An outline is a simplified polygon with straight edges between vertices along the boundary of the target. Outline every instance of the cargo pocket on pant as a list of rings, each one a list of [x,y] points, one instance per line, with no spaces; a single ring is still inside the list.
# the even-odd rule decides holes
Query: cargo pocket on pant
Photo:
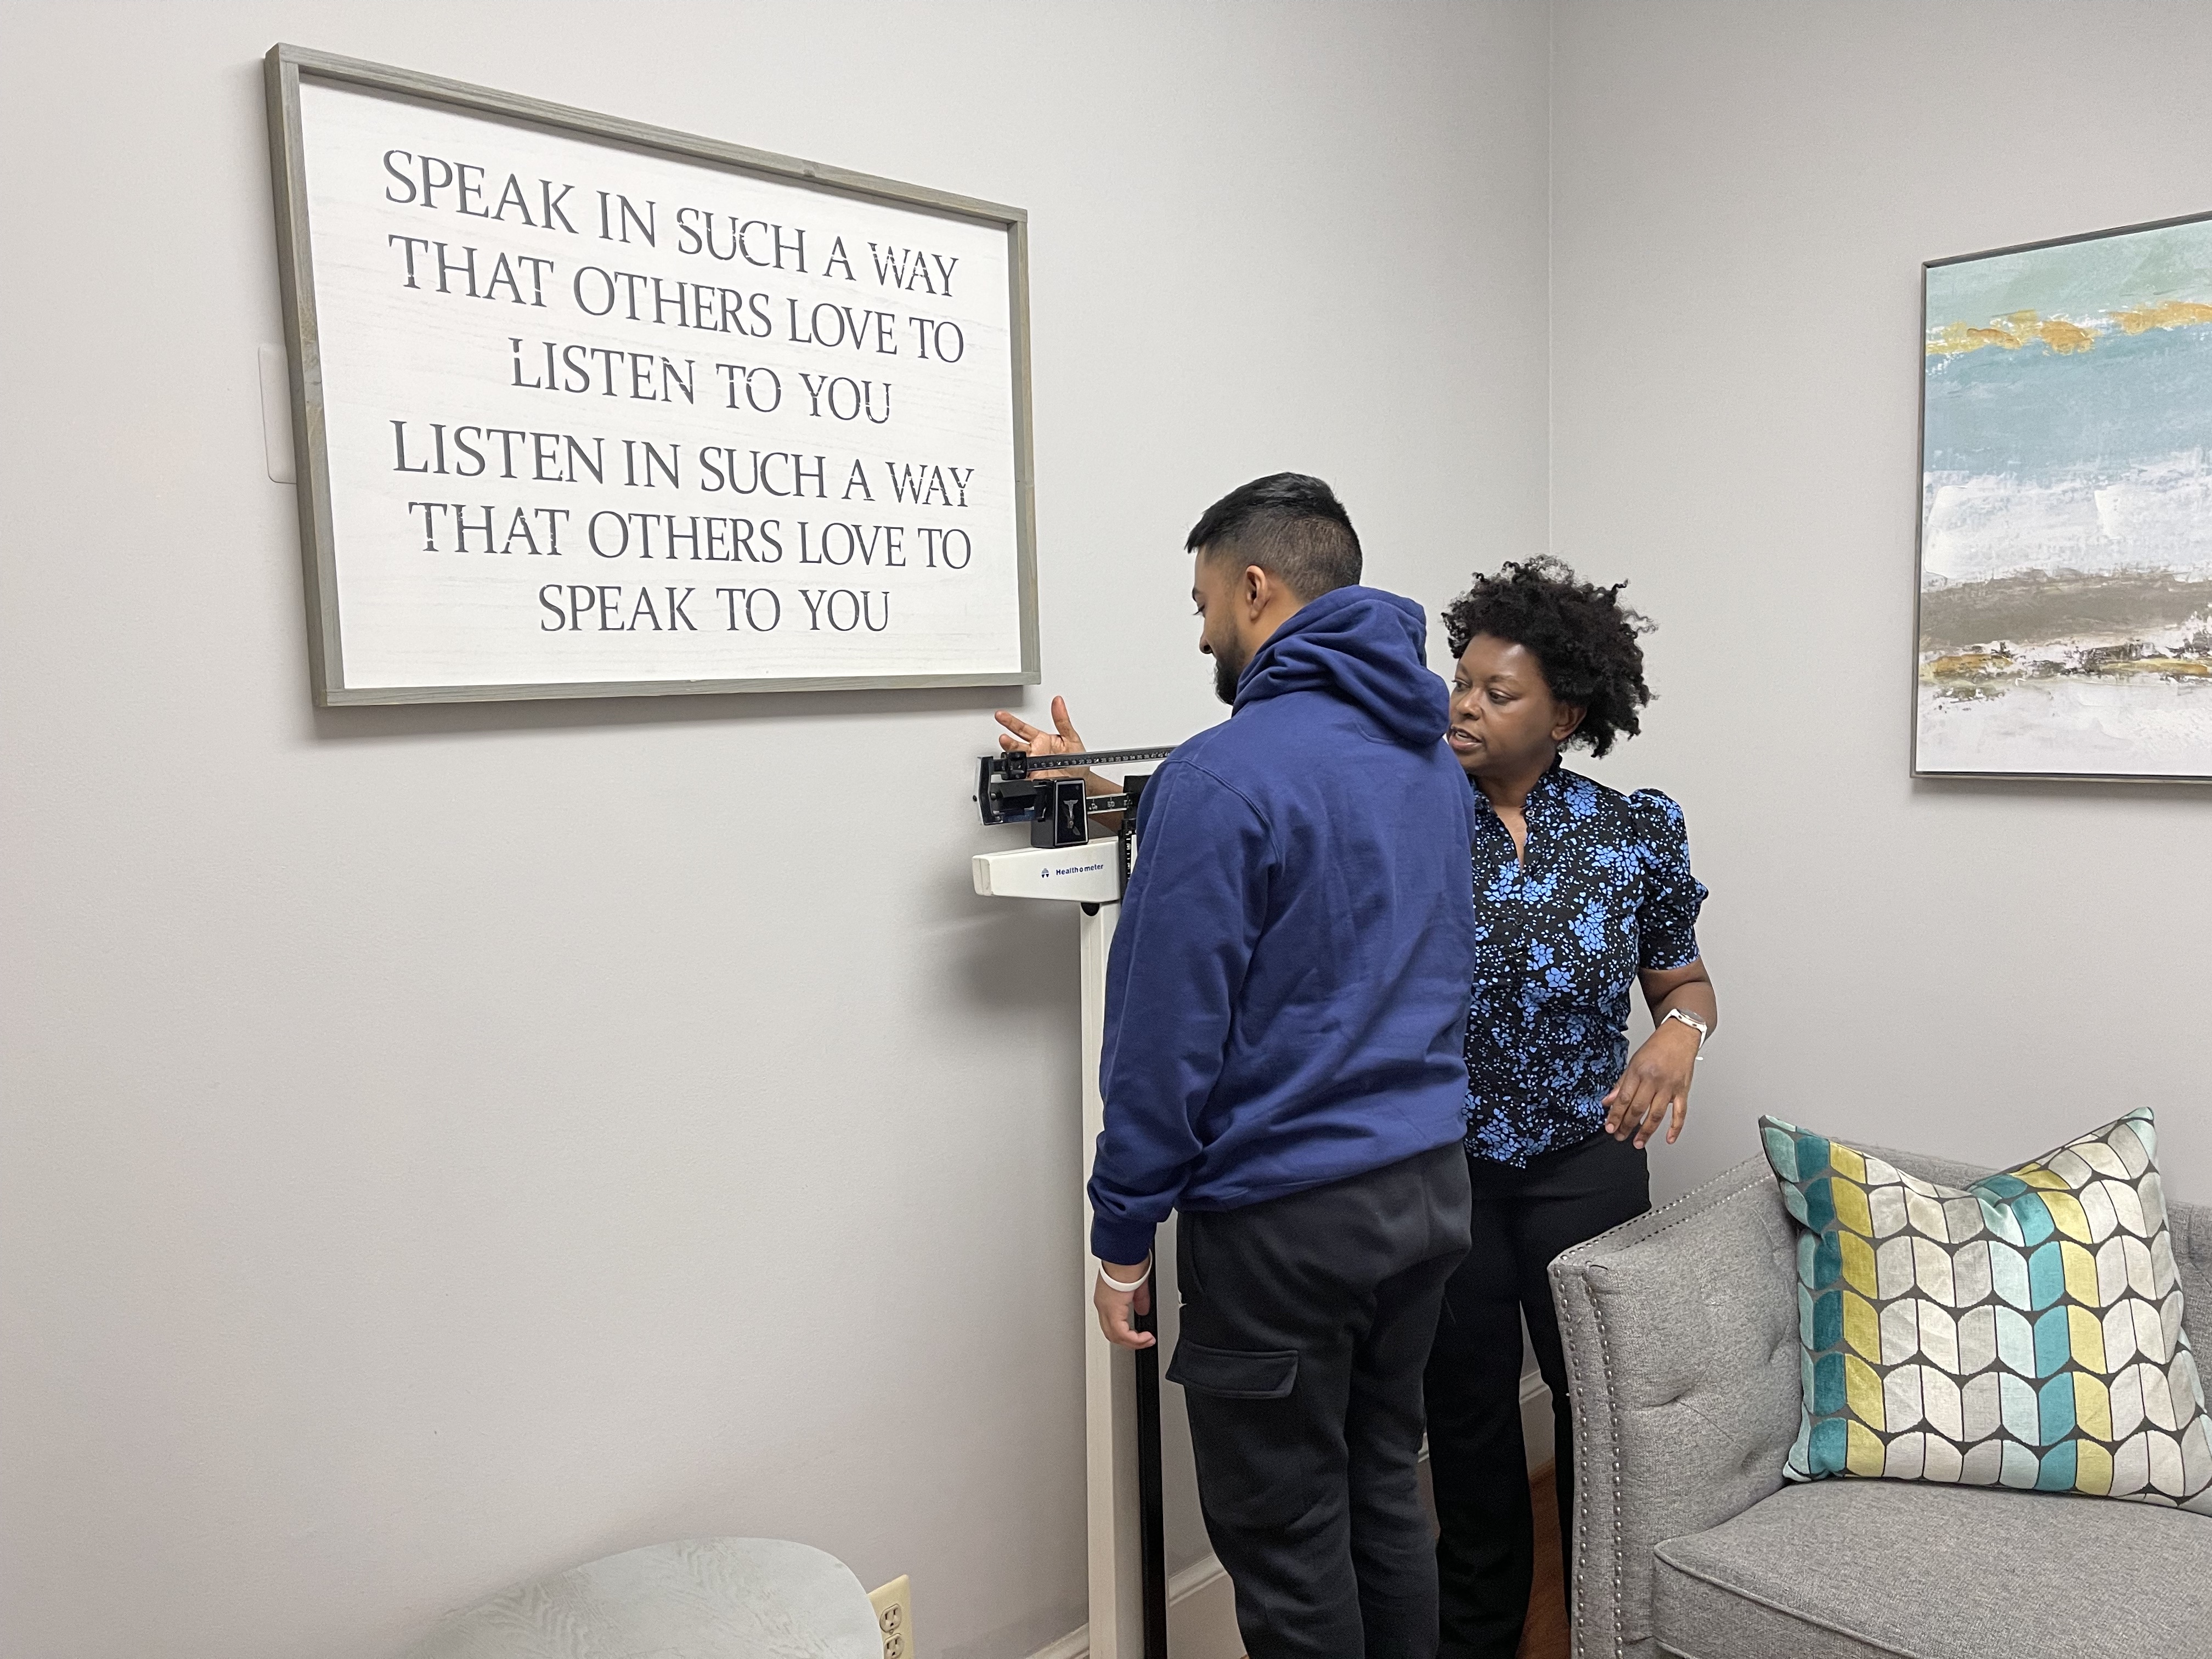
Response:
[[[1298,1354],[1294,1351],[1233,1351],[1208,1346],[1185,1337],[1178,1340],[1167,1375],[1168,1380],[1194,1392],[1230,1400],[1270,1401],[1287,1399],[1293,1391],[1297,1382]]]
[[[1243,1351],[1213,1347],[1185,1337],[1179,1340],[1167,1376],[1184,1389],[1200,1504],[1210,1534],[1224,1561],[1241,1551],[1237,1539],[1260,1548],[1311,1516],[1328,1497],[1305,1402],[1295,1398],[1299,1355],[1294,1351]]]

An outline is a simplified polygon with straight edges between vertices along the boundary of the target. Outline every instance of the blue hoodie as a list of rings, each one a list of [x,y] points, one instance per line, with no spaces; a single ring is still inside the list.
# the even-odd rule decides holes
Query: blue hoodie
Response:
[[[1474,830],[1474,793],[1442,739],[1449,722],[1445,685],[1424,665],[1425,613],[1409,599],[1355,586],[1330,592],[1297,611],[1254,656],[1239,678],[1232,718],[1181,744],[1154,774],[1139,805],[1138,855],[1109,955],[1101,1083],[1106,1113],[1090,1186],[1093,1254],[1111,1263],[1139,1263],[1170,1210],[1228,1210],[1353,1176],[1461,1139],[1468,1084],[1462,1049],[1476,939],[1469,850]]]

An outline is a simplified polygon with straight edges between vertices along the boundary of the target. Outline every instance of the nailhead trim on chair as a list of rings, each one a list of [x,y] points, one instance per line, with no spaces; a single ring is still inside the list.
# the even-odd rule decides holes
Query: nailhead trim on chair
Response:
[[[1586,1475],[1577,1481],[1575,1494],[1574,1532],[1576,1559],[1572,1564],[1563,1563],[1566,1582],[1563,1588],[1569,1616],[1571,1649],[1578,1656],[1583,1650],[1583,1623],[1576,1614],[1576,1587],[1579,1580],[1579,1570],[1587,1549],[1589,1527],[1584,1517],[1589,1482]],[[1586,1420],[1585,1389],[1575,1388],[1570,1393],[1578,1440],[1588,1437],[1581,1432]],[[1576,1340],[1571,1332],[1572,1322],[1561,1322],[1563,1345],[1571,1351],[1576,1347]]]
[[[1607,1391],[1611,1437],[1611,1490],[1613,1499],[1609,1505],[1613,1577],[1612,1614],[1614,1653],[1618,1655],[1625,1646],[1623,1580],[1625,1572],[1625,1549],[1623,1546],[1619,1496],[1623,1480],[1620,1452],[1621,1425],[1618,1389],[1608,1385]],[[1609,1379],[1612,1374],[1606,1319],[1598,1297],[1591,1296],[1592,1319],[1598,1333],[1601,1364]]]
[[[1565,1571],[1565,1599],[1568,1608],[1571,1649],[1576,1656],[1583,1653],[1583,1621],[1576,1615],[1576,1586],[1579,1580],[1581,1565],[1587,1551],[1589,1527],[1584,1515],[1589,1481],[1585,1473],[1577,1482],[1574,1500],[1575,1511],[1573,1515],[1576,1559],[1572,1564],[1562,1563]],[[1577,1439],[1587,1439],[1582,1430],[1586,1420],[1585,1389],[1575,1388],[1570,1393]],[[1570,1350],[1576,1348],[1576,1339],[1571,1334],[1571,1322],[1561,1322],[1563,1345]]]
[[[1607,1506],[1611,1529],[1613,1578],[1613,1653],[1617,1656],[1625,1649],[1623,1595],[1625,1558],[1619,1498],[1621,1483],[1620,1422],[1617,1389],[1607,1388],[1611,1432],[1611,1500]],[[1701,1187],[1574,1248],[1587,1250],[1618,1231],[1643,1227],[1705,1195]],[[1770,1171],[1753,1164],[1738,1188],[1704,1202],[1693,1214],[1708,1213],[1771,1182]],[[1576,1581],[1588,1547],[1588,1480],[1578,1474],[1576,1499]],[[1589,1291],[1587,1277],[1584,1285],[1598,1337],[1601,1366],[1611,1376],[1610,1351],[1601,1299]],[[1577,1656],[1588,1656],[1583,1642],[1588,1628],[1581,1619],[1571,1619]],[[1693,1218],[1687,1213],[1641,1235],[1644,1238],[1656,1237]],[[1577,1425],[1584,1421],[1586,1389],[1575,1389],[1571,1394]],[[1571,1580],[1567,1597],[1571,1618],[1574,1604]]]

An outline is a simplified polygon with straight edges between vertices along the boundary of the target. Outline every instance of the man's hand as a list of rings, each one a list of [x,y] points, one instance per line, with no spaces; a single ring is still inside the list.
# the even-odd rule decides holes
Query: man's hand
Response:
[[[1607,1110],[1605,1130],[1617,1139],[1632,1139],[1639,1149],[1666,1123],[1666,1142],[1674,1143],[1683,1127],[1699,1042],[1695,1032],[1678,1021],[1665,1022],[1638,1048],[1616,1085],[1602,1098]]]
[[[1047,732],[1006,710],[995,711],[994,719],[1005,729],[999,736],[1000,746],[1006,752],[1021,752],[1034,757],[1082,752],[1086,745],[1073,726],[1064,697],[1054,696],[1050,708],[1055,731]],[[1088,793],[1119,793],[1119,787],[1095,772],[1083,772]],[[1066,777],[1072,774],[1064,770],[1033,772],[1031,775],[1046,778]]]
[[[1150,1313],[1152,1305],[1148,1262],[1133,1266],[1101,1263],[1103,1274],[1124,1284],[1144,1279],[1133,1293],[1114,1291],[1102,1276],[1095,1284],[1093,1300],[1102,1331],[1110,1343],[1125,1348],[1139,1349],[1155,1346],[1158,1337],[1152,1333],[1135,1330],[1133,1315]],[[1055,715],[1061,714],[1055,698]]]
[[[994,718],[1005,730],[998,736],[1003,751],[1019,752],[1036,757],[1082,752],[1086,746],[1072,723],[1064,698],[1055,696],[1050,705],[1055,731],[1046,732],[1006,710],[996,711]],[[1088,769],[1077,775],[1067,769],[1033,771],[1031,776],[1048,779],[1081,775],[1087,796],[1121,793],[1121,786]],[[1101,831],[1110,836],[1120,831],[1121,813],[1098,813],[1092,819]]]
[[[1081,752],[1085,746],[1072,724],[1064,697],[1054,696],[1051,704],[1051,714],[1056,731],[1048,733],[1006,710],[997,710],[994,718],[1006,729],[998,738],[1001,750],[1009,752],[1023,752],[1033,757]]]

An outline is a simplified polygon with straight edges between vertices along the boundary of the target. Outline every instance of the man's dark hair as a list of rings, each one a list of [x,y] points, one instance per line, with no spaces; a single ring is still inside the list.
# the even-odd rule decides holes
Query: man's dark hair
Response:
[[[1233,557],[1242,565],[1257,565],[1278,578],[1303,602],[1360,580],[1363,562],[1359,541],[1343,506],[1323,480],[1286,471],[1256,479],[1230,492],[1207,509],[1189,533],[1185,548],[1212,561]]]
[[[1584,708],[1583,721],[1567,742],[1584,744],[1598,757],[1607,754],[1618,737],[1632,737],[1641,730],[1638,709],[1651,700],[1638,635],[1654,627],[1647,618],[1618,603],[1625,581],[1608,587],[1580,581],[1567,564],[1542,555],[1503,564],[1494,574],[1474,574],[1471,587],[1443,612],[1449,647],[1455,660],[1478,635],[1500,638],[1522,646],[1537,659],[1547,686],[1559,702]]]

